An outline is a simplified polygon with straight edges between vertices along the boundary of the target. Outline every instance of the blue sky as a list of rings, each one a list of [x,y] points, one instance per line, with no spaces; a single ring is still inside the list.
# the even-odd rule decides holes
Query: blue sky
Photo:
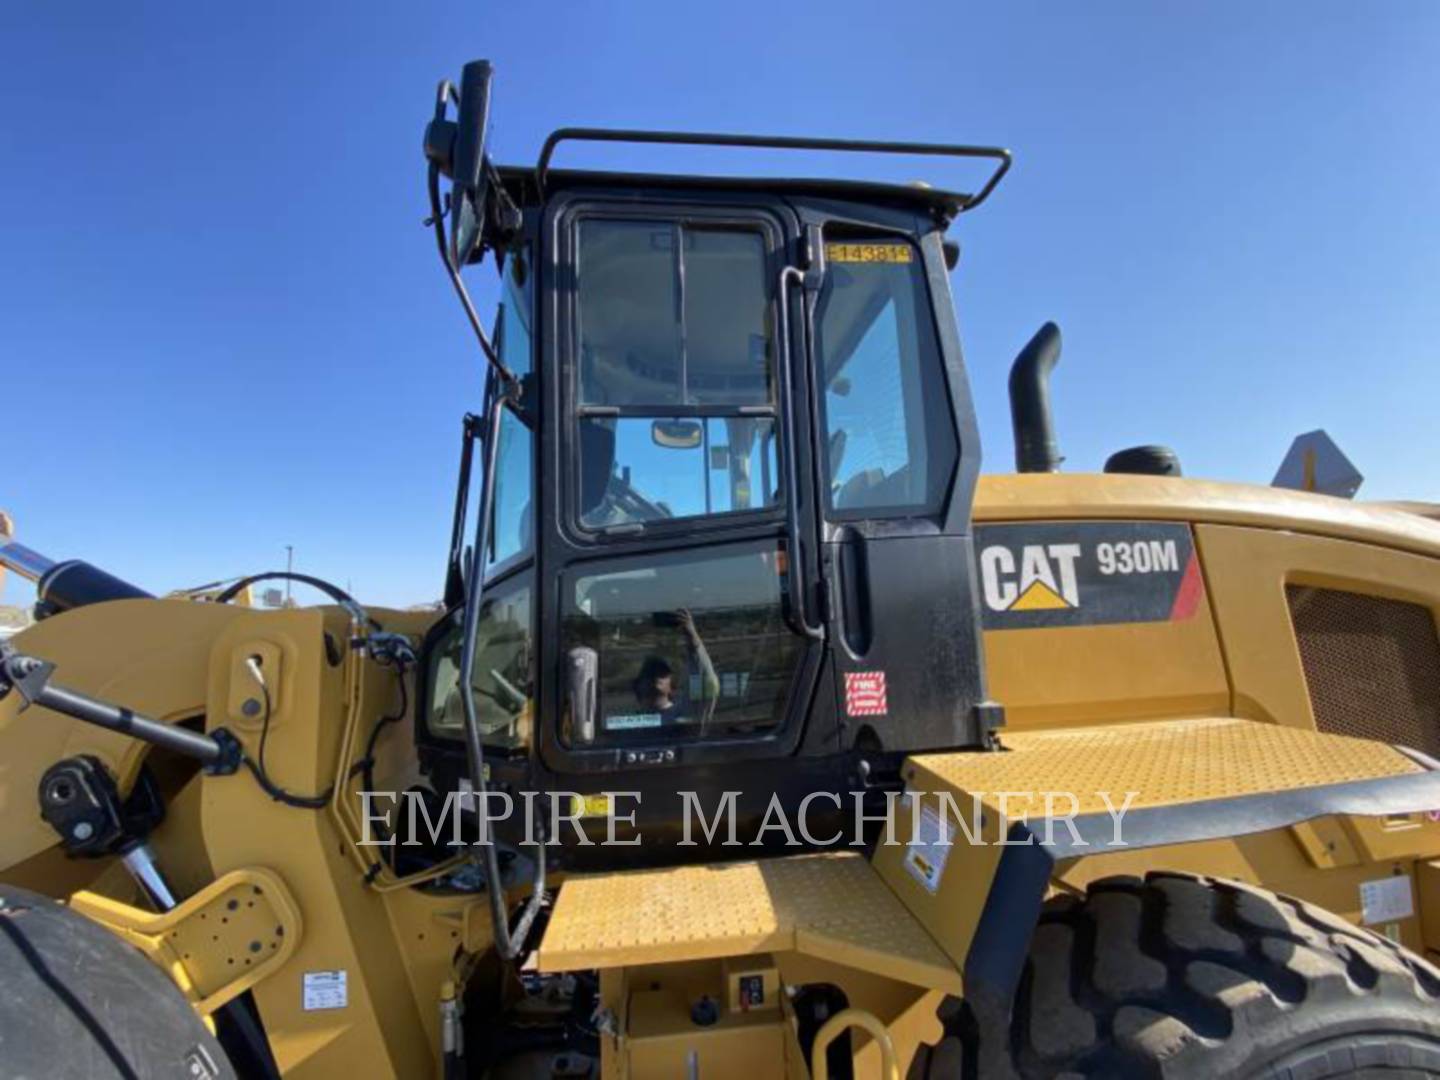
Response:
[[[550,129],[572,123],[1004,143],[1016,151],[1017,167],[990,203],[955,227],[965,255],[953,279],[989,470],[1012,466],[1005,379],[1010,359],[1044,319],[1060,322],[1067,346],[1054,383],[1059,432],[1071,469],[1095,470],[1113,448],[1154,440],[1176,446],[1189,474],[1267,483],[1294,433],[1325,426],[1368,476],[1362,496],[1435,498],[1440,339],[1440,6],[1428,2],[1158,3],[669,3],[551,4],[539,22],[525,4],[7,5],[0,17],[0,420],[0,500],[26,543],[57,556],[83,556],[156,591],[275,566],[295,544],[297,568],[329,577],[380,603],[420,602],[440,592],[461,412],[477,403],[480,361],[426,234],[420,137],[436,79],[483,55],[498,65],[492,144],[499,160],[531,162]],[[813,171],[960,183],[968,177],[923,162],[869,166],[818,160]],[[655,166],[708,167],[714,157],[668,150]],[[474,272],[479,294],[493,297],[493,269]],[[12,582],[0,599],[22,603],[27,593]]]

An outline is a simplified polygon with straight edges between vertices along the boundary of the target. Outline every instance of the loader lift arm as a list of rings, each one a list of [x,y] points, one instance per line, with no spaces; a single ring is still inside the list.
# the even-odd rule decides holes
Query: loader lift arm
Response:
[[[52,683],[53,664],[21,653],[8,643],[0,642],[0,701],[14,690],[23,700],[22,709],[35,704],[107,730],[118,732],[198,761],[212,774],[227,775],[237,771],[243,759],[241,744],[223,727],[208,735],[167,724],[128,709]]]

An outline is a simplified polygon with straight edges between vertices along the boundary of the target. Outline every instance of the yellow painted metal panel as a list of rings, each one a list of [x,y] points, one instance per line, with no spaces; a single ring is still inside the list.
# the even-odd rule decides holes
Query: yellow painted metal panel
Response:
[[[554,971],[682,961],[786,950],[807,952],[918,985],[959,991],[958,974],[943,952],[859,854],[839,853],[740,863],[627,872],[570,879],[562,888],[538,955],[541,969]]]
[[[1421,927],[1422,947],[1429,952],[1432,962],[1440,952],[1440,862],[1432,860],[1417,863],[1415,868],[1419,917]]]
[[[715,1024],[702,1028],[689,1020],[689,1003],[664,989],[632,991],[629,1006],[630,1030],[626,1044],[629,1076],[634,1080],[683,1077],[690,1075],[689,1065],[692,1054],[698,1075],[744,1077],[748,1080],[780,1080],[785,1074],[784,1021],[778,1012],[759,1014],[723,1014]]]
[[[941,795],[949,795],[967,827],[978,828],[976,845],[959,835],[936,885],[927,888],[905,863],[911,827],[909,805],[902,805],[896,844],[879,844],[873,859],[878,873],[957,965],[965,962],[1003,847],[999,844],[1002,814],[1012,820],[1073,813],[1104,815],[1109,807],[1124,806],[1126,793],[1135,792],[1130,811],[1422,772],[1419,765],[1390,747],[1358,739],[1225,717],[1215,717],[1002,734],[1006,752],[946,753],[914,756],[906,764],[906,782],[912,791],[925,793],[920,805],[943,814]],[[1168,848],[1133,853],[1134,868],[1142,871],[1172,864]],[[1306,861],[1300,847],[1285,834],[1276,834],[1296,865]],[[1047,807],[1043,793],[1073,793],[1075,804],[1063,798]]]
[[[913,756],[911,787],[924,790],[952,789],[958,796],[984,792],[981,802],[992,811],[1000,807],[999,793],[1021,793],[1004,800],[1010,818],[1046,813],[1041,792],[1071,792],[1078,798],[1078,814],[1104,813],[1108,809],[1100,793],[1107,791],[1116,807],[1129,790],[1137,793],[1132,809],[1236,797],[1422,772],[1421,766],[1390,747],[1370,741],[1226,717],[1206,718],[1003,734],[1008,753],[945,753]],[[1063,813],[1069,808],[1063,801],[1048,811]]]
[[[434,1069],[435,1054],[422,1013],[438,1008],[438,985],[430,1002],[413,996],[405,959],[411,943],[397,938],[382,896],[367,887],[332,816],[323,810],[296,809],[270,799],[245,771],[232,776],[203,776],[200,812],[206,846],[216,872],[261,864],[280,874],[301,902],[307,932],[289,962],[252,989],[279,1067],[287,1077],[426,1075]],[[273,706],[266,763],[275,783],[302,795],[324,790],[336,775],[340,740],[350,702],[353,653],[338,667],[326,658],[325,635],[345,641],[349,620],[336,608],[241,612],[215,641],[208,660],[210,723],[223,720],[232,697],[232,678],[254,679],[234,659],[266,641],[277,649],[286,675]],[[346,989],[343,1006],[305,1008],[305,974],[344,971]],[[258,732],[236,732],[252,756],[258,752]]]
[[[279,877],[258,867],[233,870],[169,911],[158,914],[131,907],[101,895],[81,891],[70,898],[70,907],[108,928],[145,953],[191,997],[198,1012],[207,1016],[284,965],[303,939],[299,908]]]
[[[1194,529],[1209,585],[1217,624],[1229,668],[1234,696],[1233,713],[1297,726],[1314,727],[1314,719],[1285,593],[1287,583],[1360,592],[1427,606],[1440,618],[1440,561],[1368,544],[1259,529],[1202,524]],[[1440,525],[1413,518],[1437,529]]]
[[[38,622],[11,640],[17,648],[57,663],[54,682],[169,722],[205,713],[210,647],[217,633],[245,613],[240,608],[178,600],[124,600],[88,606]],[[0,703],[0,740],[3,744],[5,767],[0,776],[0,814],[6,825],[0,833],[0,872],[58,844],[54,831],[40,817],[35,793],[42,773],[53,763],[72,754],[94,754],[115,771],[123,792],[128,789],[146,752],[146,745],[121,733],[107,731],[37,706],[21,711],[22,696],[13,693]]]
[[[1005,705],[1007,730],[1220,714],[1229,710],[1230,688],[1208,603],[1186,620],[1055,628],[1035,628],[987,631],[983,637],[990,696]]]
[[[990,474],[980,477],[974,509],[975,521],[1122,519],[1176,520],[1251,526],[1360,541],[1440,558],[1440,523],[1402,511],[1320,495],[1266,487],[1194,479],[1118,474]]]

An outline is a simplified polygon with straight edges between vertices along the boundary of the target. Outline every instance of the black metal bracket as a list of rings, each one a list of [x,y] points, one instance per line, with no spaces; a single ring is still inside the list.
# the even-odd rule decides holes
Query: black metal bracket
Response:
[[[244,759],[244,747],[237,737],[226,728],[218,727],[207,736],[216,743],[220,750],[219,756],[214,760],[204,765],[202,770],[211,775],[231,775],[238,771]]]
[[[6,646],[0,645],[0,700],[13,688],[20,694],[24,702],[18,711],[23,711],[31,705],[36,703],[42,695],[55,668],[52,663],[21,655],[10,650]]]
[[[80,755],[61,760],[50,767],[41,778],[37,793],[41,816],[58,834],[63,848],[72,856],[93,857],[123,853],[142,843],[165,816],[164,803],[152,774],[142,767],[128,797],[122,798],[114,776],[98,757]]]
[[[543,199],[553,154],[561,142],[621,142],[641,144],[712,146],[813,151],[830,151],[993,160],[998,163],[993,173],[976,194],[963,196],[962,212],[974,209],[988,198],[1010,168],[1013,160],[1011,152],[1006,148],[955,144],[783,136],[569,127],[553,131],[544,144],[536,168],[536,185]]]

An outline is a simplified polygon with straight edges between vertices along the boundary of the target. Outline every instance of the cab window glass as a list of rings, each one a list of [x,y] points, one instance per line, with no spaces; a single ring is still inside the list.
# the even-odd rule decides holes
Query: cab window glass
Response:
[[[685,241],[682,258],[684,277],[684,401],[706,405],[757,405],[772,400],[768,295],[763,237],[759,232],[685,228],[681,233]]]
[[[504,289],[499,312],[499,351],[506,366],[519,377],[530,373],[532,363],[532,337],[530,327],[531,310],[528,285],[530,279],[523,254],[515,254],[508,263],[504,276]],[[516,282],[517,271],[528,284],[524,287]]]
[[[680,372],[682,345],[679,300],[679,267],[675,250],[675,226],[668,222],[620,221],[592,219],[580,222],[577,279],[579,338],[580,401],[585,404],[679,404],[682,400]]]
[[[820,309],[819,338],[826,429],[827,501],[832,514],[907,514],[937,512],[942,506],[958,454],[954,425],[920,254],[910,242],[891,239],[848,238],[826,244],[828,272]]]
[[[477,628],[477,645],[472,686],[479,727],[486,744],[504,749],[519,749],[529,745],[532,728],[534,680],[531,597],[529,578],[490,589],[483,601]],[[464,708],[458,685],[462,643],[458,617],[447,638],[432,653],[427,724],[431,734],[444,738],[464,737]]]
[[[571,577],[565,589],[563,619],[564,648],[569,659],[594,671],[597,690],[593,730],[574,731],[568,719],[576,710],[564,709],[561,738],[572,747],[762,734],[780,725],[800,642],[783,623],[780,568],[775,550],[732,551],[725,553],[688,553],[647,557],[645,564]]]
[[[699,225],[684,221],[587,218],[579,222],[577,263],[579,522],[588,529],[643,526],[672,520],[766,509],[778,503],[773,333],[766,233],[759,227]]]
[[[581,477],[589,483],[582,492],[581,519],[586,527],[601,528],[627,522],[645,522],[773,507],[778,501],[778,476],[775,421],[767,417],[739,417],[687,419],[615,417],[580,420],[581,453],[592,467],[610,466],[598,475]]]
[[[494,505],[486,561],[487,568],[505,562],[531,550],[533,542],[533,517],[531,507],[533,435],[523,421],[506,407],[501,413],[496,454]]]
[[[773,397],[765,238],[759,230],[700,228],[674,222],[589,219],[580,222],[577,273],[581,404],[666,407],[686,405],[762,405]]]

